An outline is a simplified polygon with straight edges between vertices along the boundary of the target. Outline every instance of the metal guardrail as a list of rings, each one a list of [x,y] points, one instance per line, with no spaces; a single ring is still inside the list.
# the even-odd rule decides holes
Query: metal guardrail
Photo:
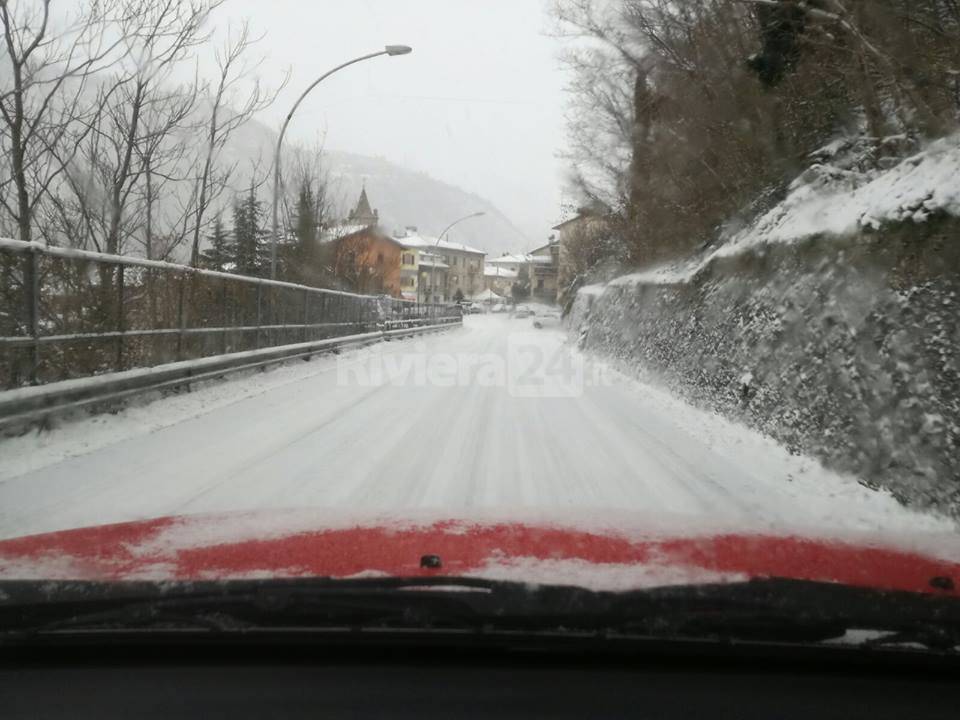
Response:
[[[454,306],[422,303],[384,296],[371,296],[189,267],[172,263],[44,245],[0,238],[0,389],[36,385],[182,361],[392,329],[460,321],[460,310]]]
[[[0,394],[0,427],[16,426],[38,421],[56,413],[119,400],[141,393],[171,388],[221,377],[229,373],[258,368],[277,363],[396,338],[446,330],[459,325],[459,320],[450,320],[438,324],[373,332],[184,361],[158,366],[71,380],[39,386],[21,388]]]

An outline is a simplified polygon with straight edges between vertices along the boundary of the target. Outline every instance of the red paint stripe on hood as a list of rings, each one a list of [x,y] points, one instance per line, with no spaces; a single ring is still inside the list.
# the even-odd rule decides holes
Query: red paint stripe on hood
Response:
[[[451,522],[399,528],[380,526],[314,530],[278,537],[190,545],[178,542],[178,532],[188,533],[200,523],[216,523],[216,518],[168,518],[64,531],[0,541],[0,577],[41,577],[46,562],[52,579],[120,580],[146,576],[167,579],[230,578],[258,573],[283,577],[319,576],[344,577],[372,571],[395,576],[468,575],[495,564],[521,560],[559,561],[572,560],[599,566],[646,566],[705,570],[756,578],[775,577],[834,582],[858,586],[950,595],[956,592],[931,586],[933,577],[947,577],[960,584],[960,564],[897,549],[801,537],[751,534],[725,534],[703,537],[678,537],[635,540],[619,535],[516,523],[468,525]],[[443,565],[439,570],[422,569],[418,563],[424,554],[440,555]]]

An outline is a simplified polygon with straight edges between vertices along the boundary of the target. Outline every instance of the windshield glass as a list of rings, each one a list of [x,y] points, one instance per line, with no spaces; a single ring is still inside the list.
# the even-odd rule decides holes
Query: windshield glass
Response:
[[[507,0],[225,1],[0,1],[0,567],[0,581],[143,581],[456,578],[621,592],[781,579],[949,600],[960,582],[960,251],[960,9],[945,0]],[[802,610],[808,598],[788,582],[775,588]]]

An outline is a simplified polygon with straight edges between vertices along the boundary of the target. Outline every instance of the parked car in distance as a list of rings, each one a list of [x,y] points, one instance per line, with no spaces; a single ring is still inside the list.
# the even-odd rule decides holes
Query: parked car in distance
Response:
[[[534,316],[535,312],[529,307],[525,305],[519,305],[513,310],[512,315],[513,317],[522,319]]]
[[[484,312],[484,309],[482,305],[478,303],[469,301],[464,301],[459,304],[464,315],[465,314],[479,314]]]
[[[497,303],[492,306],[491,312],[496,313],[502,313],[506,311],[506,306],[502,303]]]

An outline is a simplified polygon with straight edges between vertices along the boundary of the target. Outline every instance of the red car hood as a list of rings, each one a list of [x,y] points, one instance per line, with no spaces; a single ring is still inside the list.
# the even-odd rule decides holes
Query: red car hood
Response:
[[[898,543],[866,536],[827,539],[802,535],[740,532],[684,533],[597,530],[526,522],[471,522],[458,520],[349,522],[332,523],[300,512],[178,516],[76,529],[0,540],[0,579],[165,580],[229,579],[262,577],[468,576],[619,590],[697,582],[719,582],[774,577],[842,583],[857,586],[955,596],[960,567],[935,541]],[[440,567],[423,566],[426,555],[439,557]],[[940,547],[938,552],[925,551],[922,547]]]

